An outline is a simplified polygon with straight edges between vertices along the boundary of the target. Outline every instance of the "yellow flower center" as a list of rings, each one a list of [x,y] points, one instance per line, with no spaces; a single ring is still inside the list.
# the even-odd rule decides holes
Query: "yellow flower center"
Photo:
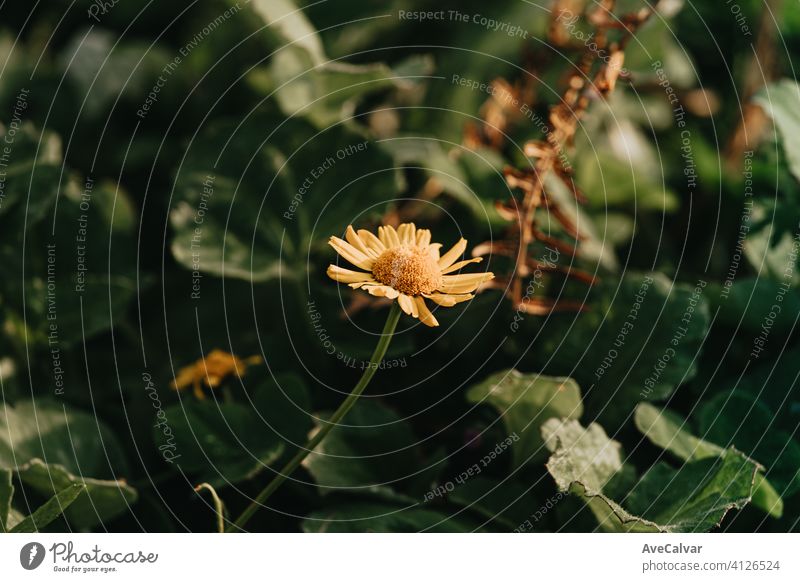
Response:
[[[399,246],[384,251],[375,262],[372,269],[374,278],[380,283],[390,286],[400,292],[410,296],[431,293],[441,286],[442,280],[441,270],[437,263],[426,249],[410,246]]]

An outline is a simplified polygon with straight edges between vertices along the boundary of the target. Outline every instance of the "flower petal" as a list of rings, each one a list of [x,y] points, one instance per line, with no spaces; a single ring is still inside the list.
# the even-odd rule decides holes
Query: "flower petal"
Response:
[[[341,283],[358,283],[368,281],[373,278],[371,273],[351,270],[347,269],[331,264],[327,270],[327,275],[334,280]]]
[[[355,248],[366,256],[369,257],[373,256],[374,252],[370,249],[358,235],[352,225],[349,225],[346,230],[345,236],[347,241]]]
[[[432,258],[438,263],[440,256],[440,250],[442,245],[439,243],[433,243],[428,246],[428,251]]]
[[[337,237],[331,237],[329,243],[341,256],[354,265],[370,271],[374,263],[374,259],[366,255],[354,247],[349,243]]]
[[[426,229],[418,229],[416,235],[416,245],[421,248],[425,248],[429,246],[431,238],[431,234],[430,230]]]
[[[390,299],[395,299],[400,295],[398,291],[391,287],[387,285],[382,285],[379,284],[375,285],[365,285],[361,288],[374,296],[383,297]]]
[[[398,235],[393,226],[388,225],[379,227],[379,239],[384,245],[387,249],[395,247],[401,245],[400,240]]]
[[[181,390],[191,385],[195,378],[195,365],[190,365],[180,369],[176,377],[170,384],[171,388],[175,390]]]
[[[419,317],[419,313],[418,306],[416,302],[415,297],[411,296],[413,297],[410,297],[412,303],[411,304],[411,314],[414,318],[418,318]]]
[[[402,244],[408,245],[412,245],[416,243],[416,227],[414,223],[404,223],[398,226],[398,235],[400,240]]]
[[[357,233],[366,246],[374,250],[379,254],[385,251],[386,249],[385,245],[381,242],[379,238],[371,232],[364,229],[360,229]]]
[[[438,321],[436,319],[427,306],[423,297],[417,296],[414,300],[419,312],[419,318],[421,322],[430,327],[435,327],[439,325]]]
[[[458,294],[469,293],[475,290],[478,286],[494,277],[493,273],[479,273],[475,274],[446,275],[442,277],[443,281],[437,290],[447,294]]]
[[[452,272],[457,271],[467,265],[473,263],[478,263],[482,261],[482,256],[474,258],[457,262],[452,265],[441,271],[443,275]]]
[[[467,301],[473,298],[475,296],[471,293],[463,294],[452,294],[432,293],[430,294],[424,294],[424,296],[441,306],[446,307],[451,307],[461,302]]]
[[[439,259],[438,263],[440,268],[445,269],[453,264],[457,258],[461,256],[466,248],[467,244],[467,239],[461,238],[448,252]]]
[[[404,294],[400,294],[397,299],[400,306],[403,311],[408,315],[412,315],[413,311],[413,307],[414,303],[412,298]]]

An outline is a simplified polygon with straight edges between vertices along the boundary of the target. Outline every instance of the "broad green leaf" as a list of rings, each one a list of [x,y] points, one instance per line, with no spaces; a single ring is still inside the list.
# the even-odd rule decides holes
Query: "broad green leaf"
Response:
[[[323,47],[316,30],[299,7],[291,0],[253,0],[251,4],[254,10],[264,21],[270,32],[278,36],[284,42],[303,49],[308,53],[314,64],[319,64],[327,60],[324,51]]]
[[[618,442],[609,439],[602,427],[594,422],[584,429],[577,420],[561,420],[553,418],[543,424],[541,431],[546,445],[552,454],[547,463],[547,469],[554,477],[560,490],[567,490],[575,482],[581,483],[589,495],[598,494],[623,467],[622,448]]]
[[[581,498],[595,517],[601,529],[608,532],[652,533],[665,531],[662,527],[655,523],[632,514],[611,498],[603,494],[587,490],[586,486],[579,482],[574,482],[566,491]]]
[[[709,531],[718,525],[729,510],[741,508],[751,500],[758,467],[743,455],[725,455],[724,457],[710,458],[687,463],[677,470],[664,463],[658,463],[647,472],[631,491],[625,504],[628,510],[644,519],[659,524],[660,531],[679,532],[696,532]]]
[[[733,448],[725,449],[691,434],[686,427],[686,421],[676,414],[665,409],[661,410],[647,403],[640,403],[637,407],[634,418],[635,423],[640,432],[660,448],[670,451],[682,460],[691,461],[712,457],[733,455],[744,456]],[[753,498],[753,504],[764,510],[774,517],[780,518],[783,511],[783,502],[780,496],[764,477],[759,466],[753,462],[758,470]]]
[[[641,42],[635,43],[626,50],[625,66],[632,71],[634,75],[641,76],[653,73],[653,64],[659,62],[671,84],[677,88],[686,89],[698,84],[698,73],[690,52],[686,50],[680,40],[674,33],[675,24],[671,19],[681,11],[682,4],[676,3],[669,7],[665,6],[660,18],[648,21],[642,31]]]
[[[365,221],[365,217],[381,210],[383,203],[393,198],[398,184],[390,156],[362,136],[340,126],[318,132],[302,120],[291,120],[283,124],[271,115],[256,115],[245,124],[219,123],[212,126],[194,143],[176,177],[175,196],[170,217],[175,235],[171,244],[173,256],[187,269],[201,273],[260,282],[280,277],[287,278],[299,276],[308,270],[309,247],[323,247],[313,243],[343,232],[348,223]],[[292,154],[285,156],[275,144]]]
[[[220,277],[224,276],[260,282],[291,273],[280,258],[280,244],[267,238],[267,244],[255,244],[253,240],[258,223],[256,219],[258,208],[249,204],[251,200],[245,195],[236,199],[235,186],[231,181],[222,179],[215,182],[213,200],[208,203],[208,211],[203,210],[205,217],[197,213],[203,194],[204,176],[196,175],[188,178],[184,184],[186,196],[182,199],[170,214],[170,221],[175,234],[171,247],[173,255],[178,262],[195,272],[201,272]],[[229,211],[237,213],[241,218],[252,217],[254,221],[250,225],[226,224]],[[279,224],[266,214],[261,222],[265,228],[277,228]]]
[[[650,128],[649,119],[640,124],[632,120],[631,104],[620,94],[615,93],[603,106],[591,109],[576,138],[576,150],[573,162],[576,169],[576,183],[585,194],[591,206],[598,210],[623,209],[631,212],[645,210],[661,212],[674,212],[679,206],[679,198],[663,177],[663,161],[649,134]]]
[[[591,288],[586,313],[551,318],[541,338],[530,352],[535,366],[552,375],[570,375],[580,384],[586,394],[585,405],[588,412],[594,414],[609,427],[619,428],[632,413],[637,402],[645,400],[656,401],[669,397],[680,384],[695,376],[699,350],[708,328],[709,314],[702,286],[695,287],[680,283],[674,283],[661,274],[647,274],[627,274],[621,280],[603,279]]]
[[[381,143],[382,148],[391,153],[397,165],[423,171],[426,177],[440,185],[444,193],[452,197],[471,211],[476,220],[483,222],[489,221],[499,226],[507,223],[500,219],[494,207],[495,200],[509,194],[502,171],[504,161],[498,158],[497,153],[487,149],[478,151],[462,150],[448,151],[444,143],[433,137],[399,136],[394,138],[385,140]],[[498,192],[500,197],[489,198],[486,194]],[[455,156],[451,154],[456,152],[461,155]]]
[[[779,132],[784,152],[793,175],[800,181],[800,85],[792,79],[784,79],[765,87],[758,92],[754,99],[773,120]]]
[[[368,94],[384,89],[411,84],[418,77],[428,75],[432,66],[427,59],[413,57],[400,65],[394,70],[383,63],[367,64],[354,64],[328,60],[316,31],[304,14],[289,0],[258,0],[252,4],[255,10],[269,26],[270,32],[277,36],[282,46],[273,56],[268,69],[256,69],[249,74],[249,83],[263,93],[274,95],[283,112],[290,117],[297,115],[305,117],[320,129],[352,116],[358,99]]]
[[[466,123],[480,124],[480,109],[489,96],[486,90],[478,90],[458,84],[458,77],[487,84],[498,77],[517,78],[521,72],[518,67],[521,45],[525,42],[518,37],[505,34],[477,34],[473,26],[450,26],[446,28],[447,42],[457,49],[435,52],[436,74],[446,78],[440,81],[430,82],[425,88],[424,105],[411,112],[411,130],[423,134],[433,134],[457,143],[461,141]],[[498,3],[490,7],[482,6],[481,13],[485,15],[489,8],[495,21],[518,24],[527,32],[530,38],[546,38],[548,26],[552,18],[550,7],[542,4]],[[542,139],[542,134],[534,125],[522,118],[519,144],[527,139]],[[407,34],[417,35],[421,23],[409,19],[403,23]],[[445,31],[439,23],[429,23],[428,34],[437,38]],[[548,90],[541,93],[545,99],[554,98],[554,91]],[[543,81],[543,86],[554,87],[557,81],[548,79]],[[399,4],[400,9],[408,7]]]
[[[504,531],[510,532],[517,528],[532,516],[533,512],[539,510],[542,506],[541,502],[537,501],[531,493],[529,484],[517,480],[507,479],[500,481],[491,478],[479,476],[469,479],[462,484],[458,484],[454,490],[447,497],[448,502],[464,506],[473,516],[484,521],[487,527]]]
[[[740,508],[750,501],[758,468],[752,461],[741,455],[729,455],[704,459],[687,463],[677,470],[662,463],[656,465],[639,480],[621,502],[615,500],[614,489],[619,493],[620,487],[613,482],[625,474],[620,444],[608,438],[602,428],[594,424],[585,429],[576,421],[563,421],[552,419],[541,428],[547,444],[553,453],[546,466],[561,491],[568,491],[582,498],[597,519],[600,527],[607,531],[660,532],[681,532],[706,531],[716,526],[731,508]]]
[[[52,207],[59,190],[59,178],[62,174],[62,142],[58,135],[50,131],[40,131],[29,122],[24,122],[13,136],[13,153],[4,169],[4,179],[2,189],[3,197],[0,206],[0,217],[11,214],[12,220],[33,224],[42,219]],[[5,127],[0,127],[0,140],[11,139]]]
[[[138,288],[135,272],[136,246],[132,234],[134,215],[132,204],[124,190],[106,182],[80,182],[74,174],[59,165],[37,165],[30,168],[31,178],[20,176],[8,183],[8,216],[0,217],[12,225],[22,225],[26,228],[10,228],[0,224],[0,237],[3,243],[0,255],[9,269],[21,271],[24,263],[26,278],[7,278],[0,282],[0,292],[7,306],[28,323],[30,333],[19,340],[48,348],[52,333],[60,348],[67,348],[110,328],[112,320],[120,320]]]
[[[789,171],[779,162],[768,165],[770,174],[782,184],[787,193],[777,200],[764,197],[756,197],[753,201],[749,218],[745,224],[751,225],[743,246],[744,253],[752,267],[759,273],[759,280],[769,279],[778,283],[789,283],[796,288],[800,283],[800,269],[797,268],[798,260],[796,249],[796,227],[800,217],[800,183],[792,184],[793,179]]]
[[[728,387],[743,395],[751,400],[757,398],[760,403],[770,411],[774,421],[771,430],[778,428],[791,434],[797,425],[797,412],[800,408],[800,385],[797,374],[797,362],[800,357],[800,345],[782,351],[774,361],[764,361],[754,366],[748,368],[748,372],[736,384],[736,379]],[[753,408],[762,408],[762,406],[757,406]],[[795,432],[795,441],[797,436]]]
[[[756,473],[752,495],[752,504],[768,513],[772,517],[779,519],[783,516],[784,510],[784,503],[780,493],[771,484],[764,475],[762,467],[758,469],[760,470]]]
[[[440,533],[464,533],[474,531],[476,527],[457,516],[453,517],[432,509],[415,506],[402,506],[378,502],[351,502],[329,509],[320,510],[309,515],[303,522],[303,531],[310,533],[354,533],[358,532],[395,533],[435,532]]]
[[[740,390],[733,392],[721,392],[702,404],[698,416],[699,431],[708,439],[725,446],[732,445],[765,466],[767,470],[765,475],[784,499],[793,496],[800,488],[800,446],[793,435],[779,428],[775,421],[775,416],[769,408],[755,397]]]
[[[33,513],[17,524],[11,529],[11,533],[35,533],[40,531],[64,512],[83,492],[85,488],[79,484],[73,484],[61,490]]]
[[[12,472],[7,469],[0,469],[0,532],[5,532],[8,527],[8,519],[11,508],[11,502],[13,497],[14,489],[12,482]]]
[[[710,296],[715,305],[712,307],[719,307],[718,322],[734,328],[740,327],[754,336],[760,334],[765,320],[774,309],[776,298],[780,296],[780,317],[772,318],[771,333],[784,337],[793,331],[795,321],[800,315],[800,294],[795,290],[782,288],[780,279],[774,280],[764,276],[756,278],[741,279],[733,282],[724,295],[716,294]],[[785,262],[780,271],[785,271],[789,266]]]
[[[397,481],[412,477],[420,468],[415,446],[417,441],[409,426],[394,412],[378,404],[372,399],[367,398],[359,401],[340,424],[332,430],[323,442],[304,460],[303,465],[310,471],[322,494],[334,489],[361,489],[379,485],[394,486]]]
[[[5,403],[0,416],[0,467],[14,470],[35,458],[43,459],[45,463],[62,465],[71,473],[101,478],[115,476],[126,471],[122,449],[114,433],[94,416],[47,399],[21,402],[13,406]]]
[[[698,438],[689,432],[686,427],[686,421],[676,414],[666,409],[661,410],[648,403],[640,403],[635,410],[634,421],[638,430],[657,446],[663,449],[668,450],[683,460],[690,461],[719,456],[725,454],[725,449],[705,440]]]
[[[171,450],[169,462],[184,471],[198,476],[199,480],[208,482],[217,488],[252,477],[277,461],[284,451],[284,444],[264,423],[252,407],[233,402],[222,403],[210,400],[198,401],[188,399],[181,404],[171,406],[165,409],[165,418],[169,421],[154,429],[156,443],[160,450]]]
[[[470,388],[467,394],[468,401],[476,404],[485,403],[490,405],[498,411],[509,435],[517,434],[521,440],[512,446],[515,465],[519,466],[530,460],[542,457],[546,451],[539,428],[550,418],[579,419],[583,412],[580,389],[576,382],[570,378],[550,377],[537,374],[523,374],[512,368],[494,374],[482,382]]]
[[[18,524],[24,520],[26,516],[19,511],[12,507],[10,510],[8,518],[6,525],[6,530],[10,530],[14,528]]]
[[[253,398],[253,404],[260,419],[266,425],[261,432],[274,432],[276,436],[286,443],[287,452],[291,451],[292,447],[298,447],[305,444],[314,425],[309,394],[304,384],[297,376],[286,374],[266,379],[263,384],[256,389]]]
[[[322,65],[315,65],[310,55],[302,49],[287,47],[274,56],[270,68],[270,80],[276,85],[275,97],[282,111],[289,117],[298,116],[305,117],[318,128],[325,128],[352,116],[358,99],[367,94],[395,86],[402,80],[385,64],[355,65],[338,62],[329,62]]]
[[[138,495],[135,489],[122,480],[107,480],[84,477],[69,471],[64,466],[57,464],[46,464],[40,459],[34,459],[17,469],[21,481],[44,495],[55,495],[58,491],[71,487],[79,487],[87,493],[75,500],[64,514],[73,527],[83,530],[105,523],[125,512],[137,501]]]
[[[82,114],[93,117],[106,116],[115,102],[128,101],[140,106],[163,70],[164,63],[171,61],[175,57],[149,42],[132,41],[121,43],[112,31],[102,28],[94,27],[89,30],[77,32],[59,52],[59,64],[79,95],[84,99]]]

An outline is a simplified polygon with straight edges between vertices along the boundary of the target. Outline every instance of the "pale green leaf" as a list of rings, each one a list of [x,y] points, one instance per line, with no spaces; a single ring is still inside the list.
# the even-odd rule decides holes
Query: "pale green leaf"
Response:
[[[498,411],[509,435],[517,434],[521,440],[513,445],[513,458],[517,466],[544,455],[546,451],[542,438],[540,428],[548,419],[555,418],[579,419],[583,412],[580,389],[577,383],[570,378],[550,377],[537,374],[523,374],[511,368],[494,374],[482,382],[471,387],[467,393],[467,399],[473,403],[487,403]]]

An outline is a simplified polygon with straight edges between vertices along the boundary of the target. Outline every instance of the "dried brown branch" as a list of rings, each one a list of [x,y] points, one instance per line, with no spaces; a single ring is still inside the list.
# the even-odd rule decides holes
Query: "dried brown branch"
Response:
[[[507,286],[506,294],[519,311],[534,314],[543,314],[562,309],[582,309],[581,305],[568,302],[529,298],[523,294],[525,280],[534,271],[558,272],[590,284],[595,280],[590,274],[567,267],[554,268],[532,258],[533,246],[542,243],[573,257],[581,237],[576,226],[548,194],[545,184],[550,174],[559,179],[580,203],[585,199],[575,184],[566,151],[573,143],[579,123],[593,100],[606,98],[614,89],[623,71],[624,51],[627,42],[658,8],[657,4],[617,18],[613,13],[615,0],[602,0],[586,11],[582,12],[583,0],[556,0],[549,35],[552,42],[559,46],[569,46],[570,28],[564,25],[565,15],[573,24],[581,12],[593,29],[592,42],[580,44],[581,54],[565,80],[565,90],[559,103],[550,107],[544,140],[529,141],[523,151],[533,164],[524,168],[506,168],[505,175],[507,185],[522,192],[521,203],[514,198],[497,206],[499,214],[510,223],[505,240],[490,241],[477,246],[473,252],[475,256],[494,254],[513,259],[513,267],[509,275],[501,279]],[[465,145],[473,147],[481,145],[499,149],[510,125],[518,121],[518,117],[508,110],[509,104],[516,103],[517,114],[521,103],[532,106],[533,89],[524,82],[513,84],[499,78],[493,83],[515,99],[489,99],[481,110],[485,122],[484,129],[466,128]],[[537,227],[536,213],[541,208],[548,212],[574,240],[572,244],[544,233]],[[527,78],[531,80],[536,77],[530,73]]]

